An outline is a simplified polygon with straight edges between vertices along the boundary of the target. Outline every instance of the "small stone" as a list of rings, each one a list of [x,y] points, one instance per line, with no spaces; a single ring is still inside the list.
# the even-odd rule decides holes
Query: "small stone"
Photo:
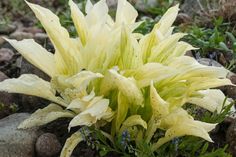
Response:
[[[3,38],[3,36],[0,36],[0,47],[6,42]]]
[[[6,92],[0,92],[0,103],[3,103],[5,105],[9,105],[13,103],[14,103],[14,95]],[[0,82],[6,80],[4,79],[8,79],[8,78],[4,73],[0,72]],[[0,111],[0,117],[3,117],[4,116],[2,112],[2,115]]]
[[[225,86],[223,89],[225,94],[229,97],[233,99],[236,99],[236,87],[234,86]],[[233,84],[236,84],[236,74],[231,72],[227,75],[228,80],[229,78]]]
[[[231,75],[228,76],[232,83],[235,84],[236,84],[236,74],[232,75],[234,74],[232,72]]]
[[[191,19],[187,14],[183,13],[179,13],[177,16],[175,23],[178,25],[184,23],[188,23],[192,20]]]
[[[17,129],[17,128],[21,122],[30,116],[28,113],[17,113],[9,116],[5,118],[0,120],[0,157],[33,157],[35,152],[34,148],[37,137],[41,134],[41,131],[37,128],[24,130],[20,129]]]
[[[37,140],[36,145],[36,150],[38,157],[52,157],[58,155],[62,147],[59,141],[56,136],[57,135],[55,135],[51,133],[46,133],[42,134]]]
[[[12,50],[7,48],[1,48],[0,51],[0,63],[6,61],[10,61],[12,58],[14,54]]]
[[[40,43],[46,42],[44,41],[48,38],[47,34],[43,33],[37,33],[34,35],[34,39],[37,41],[42,42]]]
[[[39,33],[43,33],[42,29],[40,29],[36,27],[23,27],[22,30],[24,32],[35,34]]]
[[[230,153],[234,156],[236,156],[236,120],[234,120],[231,124],[226,133],[226,140],[229,145],[229,149]]]
[[[223,65],[227,65],[227,61],[225,57],[222,53],[220,53],[219,60],[219,62]]]
[[[15,32],[10,35],[10,39],[11,38],[15,39],[19,41],[19,40],[28,39],[32,39],[33,38],[33,34],[31,33],[24,32],[18,31]]]
[[[108,4],[109,9],[114,9],[118,6],[117,5],[118,0],[106,0],[107,6]]]
[[[185,56],[193,57],[194,59],[194,56],[192,52],[193,51],[187,51],[185,54]]]
[[[0,34],[9,34],[15,31],[17,27],[15,25],[7,24],[2,24],[4,25],[0,24]]]

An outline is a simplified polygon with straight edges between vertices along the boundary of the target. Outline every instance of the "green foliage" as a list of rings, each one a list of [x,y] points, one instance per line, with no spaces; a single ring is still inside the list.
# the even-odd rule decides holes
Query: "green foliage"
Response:
[[[219,123],[223,122],[226,117],[231,115],[233,113],[230,111],[231,107],[236,103],[234,102],[233,101],[230,105],[226,106],[225,105],[226,99],[225,99],[222,110],[221,111],[218,115],[217,112],[209,113],[211,112],[206,112],[202,118],[201,117],[201,121],[207,122],[210,123]]]

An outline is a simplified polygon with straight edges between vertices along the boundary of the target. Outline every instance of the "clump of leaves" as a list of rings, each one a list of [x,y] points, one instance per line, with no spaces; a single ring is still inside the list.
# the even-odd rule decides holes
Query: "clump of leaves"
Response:
[[[207,123],[195,119],[182,107],[187,103],[195,104],[211,112],[219,112],[223,108],[222,103],[225,97],[221,90],[211,88],[226,85],[232,85],[231,81],[225,77],[228,72],[225,68],[205,66],[200,64],[194,59],[183,54],[187,51],[196,49],[189,44],[179,40],[186,34],[180,33],[173,33],[172,25],[178,13],[178,5],[170,8],[154,27],[150,33],[143,35],[133,31],[143,22],[135,22],[138,14],[131,4],[125,0],[119,0],[115,21],[108,13],[108,8],[105,0],[100,1],[94,5],[88,0],[85,9],[86,15],[84,15],[74,2],[70,0],[71,16],[77,32],[78,37],[71,37],[66,29],[61,25],[58,17],[49,10],[38,5],[28,3],[28,4],[42,24],[56,49],[54,55],[29,38],[21,41],[5,39],[15,48],[30,62],[50,76],[50,82],[43,80],[34,74],[25,74],[17,78],[5,80],[0,83],[0,90],[15,93],[20,93],[42,97],[53,102],[46,107],[38,110],[20,124],[19,128],[24,129],[43,125],[62,117],[71,118],[68,129],[78,126],[86,126],[101,130],[103,135],[113,144],[113,149],[120,153],[126,152],[130,153],[145,154],[144,147],[149,150],[147,155],[155,154],[161,146],[174,139],[188,135],[196,136],[213,143],[208,133],[216,127],[217,123]],[[61,157],[69,157],[76,145],[85,139],[82,133],[78,130],[68,138],[61,153]],[[226,104],[231,104],[227,99]],[[165,134],[159,134],[160,130]]]

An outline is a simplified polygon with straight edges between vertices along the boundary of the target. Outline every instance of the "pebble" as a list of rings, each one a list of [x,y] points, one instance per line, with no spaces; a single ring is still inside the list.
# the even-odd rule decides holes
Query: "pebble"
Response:
[[[0,51],[0,64],[1,62],[10,61],[11,60],[14,54],[14,53],[11,49],[5,48],[1,48]]]
[[[25,32],[17,31],[15,32],[11,34],[10,33],[10,38],[11,38],[15,39],[19,41],[19,40],[28,39],[32,39],[33,38],[33,34],[31,33]]]
[[[55,135],[51,133],[46,133],[42,134],[37,140],[36,145],[36,152],[38,157],[52,157],[58,155],[60,152],[62,147],[59,141],[56,136],[57,135]]]

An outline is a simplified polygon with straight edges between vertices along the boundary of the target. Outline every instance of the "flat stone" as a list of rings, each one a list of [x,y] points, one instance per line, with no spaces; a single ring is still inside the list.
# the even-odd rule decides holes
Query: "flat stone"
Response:
[[[18,40],[28,39],[32,39],[33,38],[33,34],[31,33],[25,32],[17,31],[15,32],[11,34],[10,33],[10,38]]]
[[[37,137],[41,134],[39,130],[36,128],[32,129],[22,130],[17,129],[18,125],[24,120],[30,116],[28,113],[17,113],[9,116],[5,118],[0,120],[0,157],[35,157],[35,152],[34,148]]]

